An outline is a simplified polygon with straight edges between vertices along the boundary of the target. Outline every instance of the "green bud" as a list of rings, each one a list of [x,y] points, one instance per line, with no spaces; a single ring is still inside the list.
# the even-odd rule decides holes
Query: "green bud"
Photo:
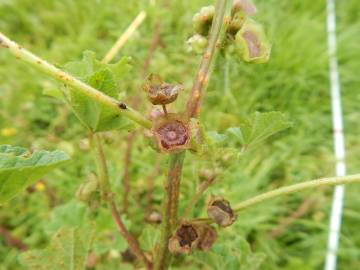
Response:
[[[204,149],[206,141],[206,135],[203,128],[200,124],[199,120],[195,118],[191,118],[189,123],[190,133],[190,139],[191,137],[190,144],[190,151],[201,155]]]
[[[244,24],[247,18],[246,14],[245,13],[240,11],[235,14],[231,20],[230,23],[227,28],[226,31],[233,36],[237,35],[236,34]]]
[[[237,33],[235,37],[236,48],[238,53],[243,60],[247,62],[258,63],[264,63],[268,61],[270,56],[271,46],[267,39],[262,26],[258,23],[253,20],[248,18],[244,24],[241,28]]]
[[[95,175],[90,175],[89,179],[85,182],[81,184],[76,193],[76,198],[81,201],[84,202],[89,202],[98,195],[98,180],[97,180]]]
[[[201,35],[206,36],[208,35],[212,22],[215,12],[215,7],[213,6],[207,6],[201,8],[200,12],[196,13],[193,17],[193,27],[195,32]]]
[[[189,52],[193,52],[197,54],[202,54],[208,43],[208,42],[207,38],[201,35],[197,34],[195,34],[187,40],[187,49]]]

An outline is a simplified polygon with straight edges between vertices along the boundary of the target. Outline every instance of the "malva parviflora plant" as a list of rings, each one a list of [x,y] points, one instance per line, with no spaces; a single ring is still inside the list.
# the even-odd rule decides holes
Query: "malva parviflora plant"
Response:
[[[256,7],[248,0],[217,0],[214,6],[203,7],[193,18],[194,35],[188,39],[187,44],[189,53],[201,54],[202,58],[185,106],[182,111],[172,112],[168,105],[183,97],[185,90],[181,83],[169,83],[158,74],[149,74],[144,81],[142,89],[151,103],[162,110],[155,109],[148,115],[140,112],[125,102],[118,100],[118,82],[126,65],[126,59],[121,59],[118,63],[110,64],[108,58],[103,61],[97,61],[92,53],[85,51],[83,61],[69,63],[60,69],[28,51],[0,32],[0,46],[16,57],[59,81],[64,87],[55,95],[70,107],[89,133],[90,143],[97,167],[96,175],[82,184],[77,191],[76,198],[88,204],[90,215],[94,215],[100,206],[106,205],[111,214],[118,231],[126,241],[134,258],[133,263],[136,267],[148,269],[168,269],[171,263],[183,254],[187,255],[197,251],[206,252],[218,241],[218,232],[236,222],[237,216],[251,206],[285,195],[316,187],[360,182],[360,174],[341,177],[333,177],[313,180],[290,186],[283,187],[251,198],[237,204],[219,196],[212,197],[207,204],[207,217],[192,217],[192,209],[210,186],[220,178],[227,165],[223,157],[230,157],[235,162],[237,157],[244,154],[247,149],[291,125],[282,114],[277,112],[257,113],[244,122],[242,126],[228,129],[228,135],[208,133],[204,128],[199,118],[202,102],[210,76],[211,67],[215,57],[232,57],[240,63],[264,64],[269,60],[271,48],[261,24],[255,21],[252,16],[257,12]],[[112,130],[129,130],[135,126],[141,126],[149,143],[161,156],[169,159],[169,165],[163,191],[161,223],[157,228],[160,233],[156,243],[148,250],[141,246],[138,238],[129,231],[120,211],[109,177],[107,157],[103,149],[103,139],[100,132]],[[25,148],[3,145],[0,148],[0,203],[4,204],[40,177],[56,167],[68,161],[69,157],[61,151],[41,151],[30,153]],[[70,265],[75,269],[83,269],[87,253],[91,246],[93,231],[91,217],[81,230],[88,232],[84,237],[79,230],[61,230],[57,232],[49,248],[41,252],[29,250],[20,257],[24,265],[41,269],[66,269]],[[203,182],[182,213],[178,210],[183,164],[187,152],[189,158],[196,156],[210,160],[214,167],[207,168],[202,172]],[[52,256],[50,252],[71,244],[83,251],[75,252],[70,256]],[[227,135],[235,136],[241,145],[240,149],[234,150],[226,144]]]

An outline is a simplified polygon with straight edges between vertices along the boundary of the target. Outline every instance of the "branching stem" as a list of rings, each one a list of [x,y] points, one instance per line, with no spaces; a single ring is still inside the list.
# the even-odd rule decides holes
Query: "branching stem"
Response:
[[[24,61],[46,74],[65,84],[90,97],[95,99],[103,104],[113,111],[122,115],[132,120],[142,126],[146,128],[151,128],[151,122],[147,119],[141,114],[127,105],[121,103],[115,99],[104,94],[102,92],[79,80],[74,77],[28,51],[13,41],[12,41],[0,32],[0,46],[9,50],[9,52],[15,56],[16,58]]]
[[[351,175],[342,177],[331,177],[318,179],[304,182],[276,189],[253,197],[242,202],[233,207],[234,212],[239,212],[244,210],[250,207],[269,200],[274,199],[281,196],[291,194],[309,189],[313,189],[324,186],[330,186],[346,184],[355,183],[360,182],[360,174]],[[207,223],[213,222],[210,219],[202,218],[200,219],[196,219],[193,221],[197,221]]]
[[[177,210],[181,175],[185,153],[186,152],[180,152],[182,153],[170,154],[170,161],[169,168],[165,190],[166,190],[165,197],[163,201],[163,206],[162,219],[160,241],[159,245],[156,252],[157,256],[155,259],[154,268],[156,270],[163,270],[168,268],[169,260],[168,241],[174,228],[176,227],[177,221]]]
[[[180,180],[185,152],[173,154],[170,155],[170,165],[168,175],[166,190],[166,197],[163,203],[162,228],[161,229],[160,243],[157,249],[154,267],[155,270],[163,270],[168,268],[169,258],[168,241],[177,223],[178,200],[180,187]],[[196,75],[190,96],[187,105],[187,112],[189,117],[198,117],[199,110],[201,102],[202,91],[206,83],[210,67],[214,56],[215,50],[223,23],[227,0],[217,0],[216,2],[214,19],[211,28],[209,35],[209,44],[204,54],[198,71]]]
[[[198,71],[196,76],[194,80],[193,86],[187,103],[187,110],[189,117],[197,117],[200,111],[201,101],[203,94],[203,90],[208,80],[208,75],[212,61],[215,55],[215,51],[223,24],[226,7],[227,0],[217,0],[215,7],[215,13],[209,36],[209,42],[204,54]]]
[[[91,140],[94,151],[96,162],[98,169],[100,186],[104,200],[106,201],[110,209],[117,228],[119,232],[124,238],[127,242],[130,249],[138,259],[142,261],[145,265],[148,270],[152,269],[152,265],[145,255],[141,249],[139,244],[137,240],[127,229],[124,224],[118,211],[110,189],[109,179],[106,158],[104,154],[101,138],[98,134],[91,134]]]

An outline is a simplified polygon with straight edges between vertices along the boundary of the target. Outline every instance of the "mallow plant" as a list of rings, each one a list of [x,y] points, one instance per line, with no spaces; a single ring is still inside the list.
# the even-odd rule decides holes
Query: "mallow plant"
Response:
[[[195,215],[193,209],[212,184],[218,183],[227,167],[246,154],[247,150],[259,144],[274,134],[291,127],[291,122],[280,112],[255,112],[236,127],[228,128],[224,134],[206,130],[200,120],[201,108],[215,56],[236,59],[239,65],[252,64],[266,64],[270,57],[271,47],[262,25],[253,18],[256,8],[250,0],[217,0],[214,5],[203,7],[193,17],[193,35],[185,42],[190,54],[201,54],[201,61],[190,89],[185,89],[181,83],[168,81],[159,74],[146,74],[142,88],[153,108],[151,112],[140,112],[123,100],[118,100],[121,95],[121,84],[128,67],[128,61],[125,56],[116,63],[97,60],[94,53],[85,51],[81,60],[68,63],[60,68],[40,58],[0,33],[0,47],[17,58],[60,82],[57,90],[50,93],[53,97],[59,99],[71,109],[88,133],[96,167],[92,176],[84,180],[74,196],[88,208],[81,222],[75,226],[58,228],[46,249],[26,251],[19,256],[20,263],[31,269],[85,269],[89,252],[95,250],[93,246],[100,234],[99,223],[103,225],[102,214],[105,210],[110,214],[118,232],[127,243],[129,260],[136,269],[168,269],[173,265],[195,268],[203,263],[212,269],[257,269],[264,258],[250,252],[249,247],[244,247],[246,259],[237,260],[232,251],[223,247],[217,235],[235,222],[241,222],[241,213],[250,207],[284,195],[322,186],[360,182],[360,175],[317,179],[279,188],[239,202],[230,202],[223,196],[215,194],[208,198],[204,217]],[[108,167],[109,160],[104,150],[102,133],[106,131],[127,132],[135,128],[143,130],[143,135],[154,150],[154,154],[168,160],[169,167],[159,169],[165,172],[161,213],[152,213],[147,220],[156,224],[150,229],[145,229],[139,234],[133,234],[128,228],[132,216],[124,217],[123,204],[129,202],[115,195]],[[9,201],[50,171],[66,163],[71,167],[70,157],[62,151],[51,152],[42,150],[31,152],[19,146],[0,145],[0,203],[11,209]],[[199,159],[206,160],[209,166],[199,171],[200,185],[191,199],[184,202],[179,201],[183,163],[185,157],[195,162]],[[174,111],[170,104],[186,98],[186,105],[181,111]],[[213,250],[225,261],[212,259],[206,255]],[[79,214],[76,207],[70,205],[68,211]],[[188,81],[192,74],[186,74],[183,79]],[[184,205],[183,211],[179,211],[179,204]]]

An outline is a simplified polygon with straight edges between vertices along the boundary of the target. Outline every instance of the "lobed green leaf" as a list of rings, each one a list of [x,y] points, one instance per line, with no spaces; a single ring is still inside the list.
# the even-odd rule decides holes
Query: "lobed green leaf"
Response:
[[[37,180],[58,166],[69,160],[69,158],[63,151],[55,151],[51,152],[47,151],[38,151],[30,154],[25,148],[15,147],[8,145],[0,145],[0,204],[3,204],[18,194]]]
[[[31,250],[19,255],[20,263],[30,269],[42,269],[46,270],[50,269],[55,270],[62,270],[66,269],[73,270],[80,270],[85,269],[85,264],[93,235],[93,231],[90,227],[72,228],[65,227],[58,230],[54,235],[48,247],[42,250]]]
[[[106,64],[97,60],[94,53],[89,51],[84,51],[82,60],[68,63],[64,67],[64,69],[81,80],[87,83],[96,89],[115,99],[119,99],[120,80],[130,69],[130,57],[124,57],[115,64]],[[70,88],[68,92],[68,101],[75,114],[84,125],[93,131],[103,131],[117,129],[129,129],[133,127],[133,123],[119,114],[108,108],[97,100],[84,94],[79,92],[74,89]]]

